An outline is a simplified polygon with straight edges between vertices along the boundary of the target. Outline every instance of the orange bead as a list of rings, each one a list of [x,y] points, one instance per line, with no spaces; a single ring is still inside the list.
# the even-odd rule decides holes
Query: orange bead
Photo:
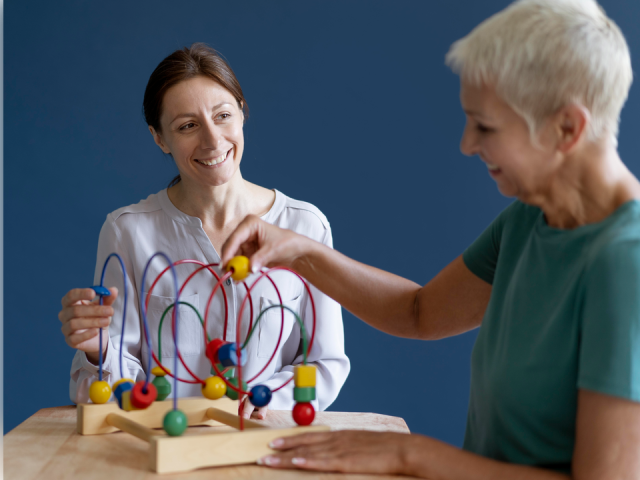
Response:
[[[94,404],[102,404],[106,403],[110,399],[112,392],[111,388],[107,382],[103,381],[96,381],[91,384],[89,391],[89,397]]]
[[[249,259],[245,256],[237,256],[232,258],[229,262],[227,266],[227,271],[233,271],[232,278],[237,282],[244,280],[248,276],[250,264]]]

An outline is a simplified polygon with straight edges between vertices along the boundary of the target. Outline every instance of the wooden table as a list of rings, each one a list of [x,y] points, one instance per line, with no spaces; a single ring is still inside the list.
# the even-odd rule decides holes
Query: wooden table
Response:
[[[148,470],[148,443],[122,432],[92,436],[84,436],[76,434],[76,406],[42,409],[4,436],[4,478],[13,480],[44,479],[50,480],[79,478],[107,480],[190,479],[273,479],[284,480],[301,478],[310,479],[344,479],[355,480],[368,478],[385,479],[408,477],[355,475],[278,470],[252,465],[204,469],[186,473],[158,475]],[[409,433],[408,427],[402,418],[366,413],[318,412],[314,424],[330,426],[334,430],[353,429],[400,432]],[[289,411],[270,411],[265,423],[274,427],[295,427]],[[196,435],[211,428],[230,428],[229,427],[191,427],[190,434]]]

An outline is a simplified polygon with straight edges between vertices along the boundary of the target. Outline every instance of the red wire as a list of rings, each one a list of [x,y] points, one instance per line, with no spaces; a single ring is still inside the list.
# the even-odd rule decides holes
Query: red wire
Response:
[[[187,284],[197,273],[206,268],[210,271],[218,281],[217,287],[220,283],[220,277],[210,267],[219,265],[217,264],[208,264],[194,260],[181,260],[174,263],[174,265],[189,264],[196,264],[202,266],[186,279],[179,291],[179,296]],[[186,370],[196,381],[185,380],[178,378],[179,381],[194,384],[199,383],[203,385],[206,383],[192,372],[186,364],[179,350],[175,351],[179,359]],[[147,293],[145,304],[145,309],[148,309],[148,305],[151,293],[159,280],[170,267],[167,267],[158,275]],[[222,289],[225,307],[225,327],[227,323],[228,313],[228,305],[226,291]],[[161,363],[153,351],[152,352],[153,358],[163,371],[173,378],[173,376]],[[175,332],[175,307],[172,316],[172,333]],[[206,346],[206,328],[204,334],[205,348]],[[145,338],[146,340],[146,331]]]

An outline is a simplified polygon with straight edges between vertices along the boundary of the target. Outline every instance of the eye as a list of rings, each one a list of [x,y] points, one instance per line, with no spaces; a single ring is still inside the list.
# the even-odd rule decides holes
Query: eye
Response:
[[[480,133],[489,133],[494,131],[494,129],[488,127],[480,123],[477,123],[476,128]]]
[[[217,116],[219,117],[217,118],[222,119],[226,119],[230,117],[231,115],[228,113],[223,113]]]
[[[195,124],[191,122],[180,127],[179,130],[183,131],[186,130],[190,129],[196,126],[195,125]]]

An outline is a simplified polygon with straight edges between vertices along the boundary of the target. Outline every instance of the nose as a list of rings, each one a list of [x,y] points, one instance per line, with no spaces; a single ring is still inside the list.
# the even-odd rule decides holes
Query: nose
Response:
[[[473,156],[479,153],[478,139],[477,135],[467,120],[463,133],[460,144],[460,150],[464,155],[469,156]]]
[[[200,130],[200,145],[202,149],[217,151],[222,139],[222,136],[213,122],[209,121],[202,125],[202,127]]]

